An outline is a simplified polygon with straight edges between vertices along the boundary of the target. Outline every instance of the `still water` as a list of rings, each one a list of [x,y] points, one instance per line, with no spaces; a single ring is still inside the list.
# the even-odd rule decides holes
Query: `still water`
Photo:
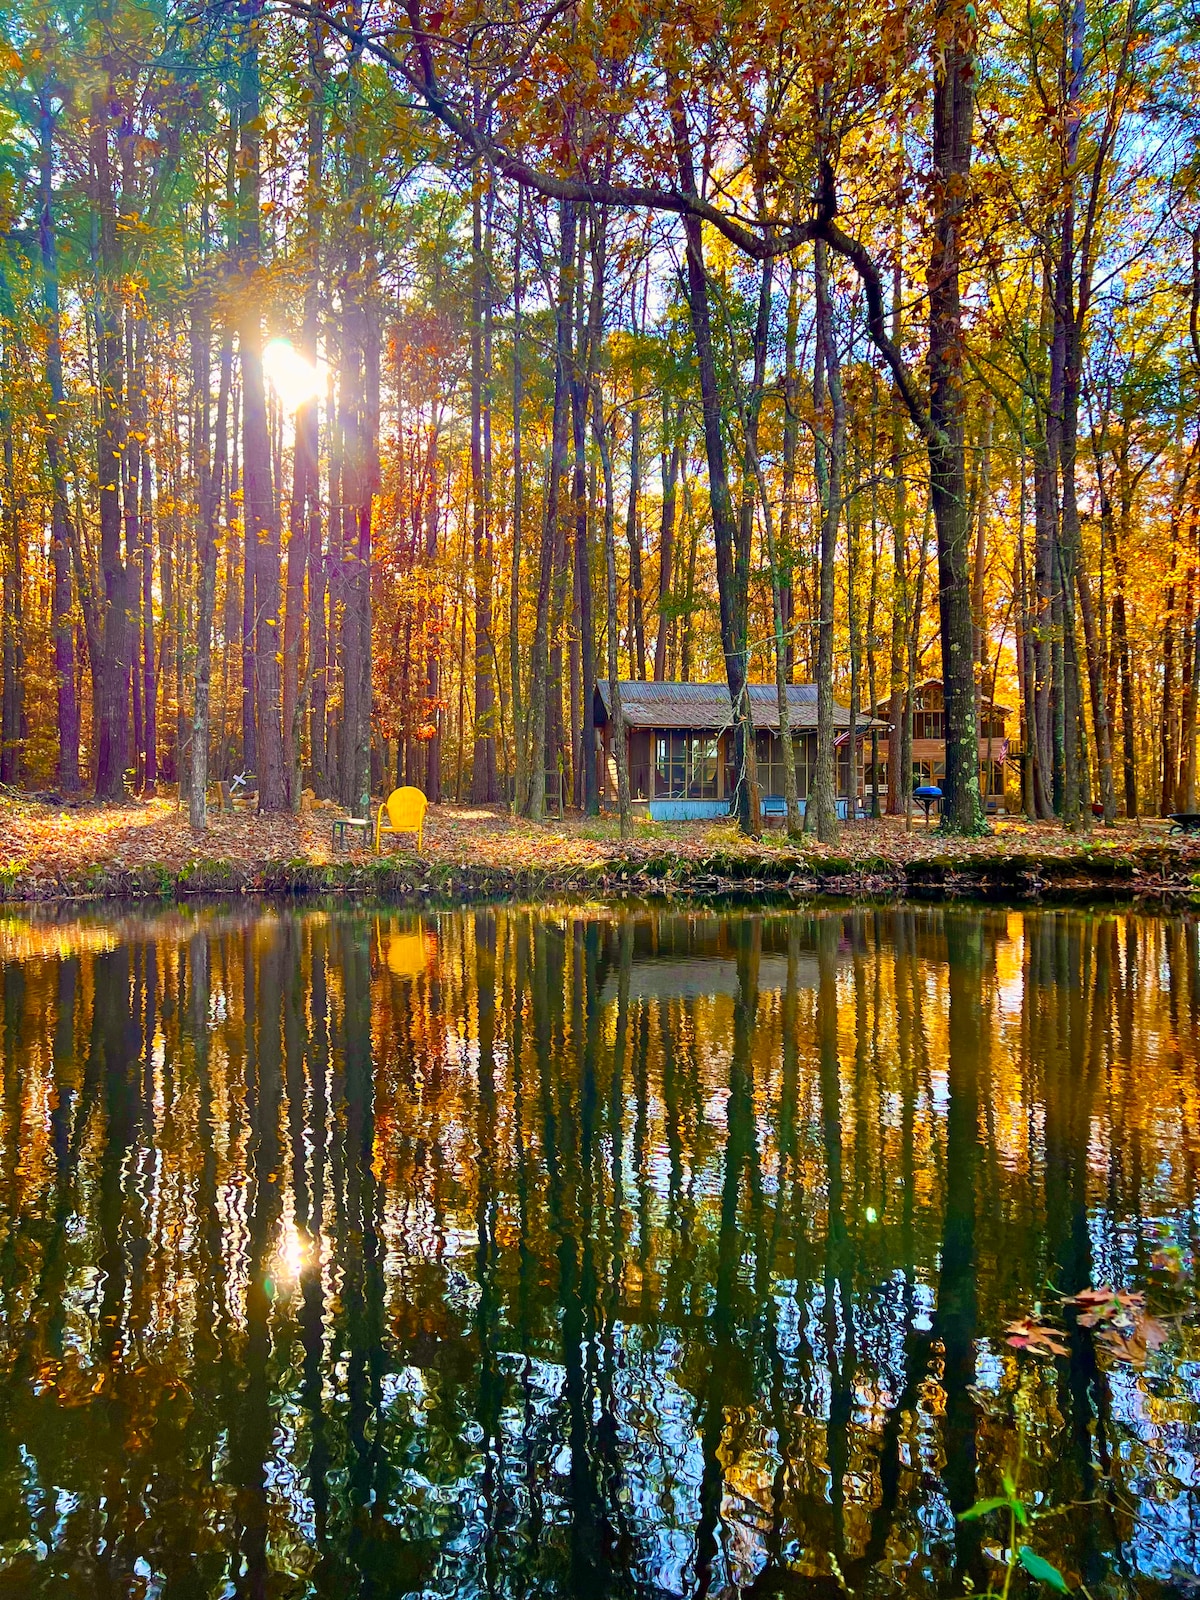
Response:
[[[1013,1473],[1038,1519],[1020,1537],[1096,1596],[1196,1594],[1200,1568],[1200,1345],[1190,1279],[1200,1231],[1200,922],[1122,912],[925,907],[715,915],[554,907],[427,914],[225,909],[74,920],[1,920],[3,1093],[0,1108],[0,1596],[716,1596],[959,1595],[998,1576],[1007,1518],[956,1519]],[[1145,1292],[1165,1341],[1140,1361],[1117,1358],[1055,1298],[1092,1284]],[[1012,1348],[1005,1329],[1041,1304],[1067,1354]]]

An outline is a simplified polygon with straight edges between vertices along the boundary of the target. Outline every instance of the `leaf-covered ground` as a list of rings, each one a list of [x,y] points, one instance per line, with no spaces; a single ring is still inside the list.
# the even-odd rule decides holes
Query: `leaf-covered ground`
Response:
[[[320,806],[297,815],[212,815],[207,833],[195,834],[175,800],[166,799],[64,808],[21,797],[0,795],[0,895],[38,899],[85,893],[170,892],[213,888],[432,887],[491,892],[542,881],[568,887],[653,886],[715,890],[743,881],[846,890],[944,884],[966,890],[979,880],[1036,889],[1050,882],[1121,883],[1133,889],[1200,886],[1200,838],[1169,839],[1159,820],[1069,834],[1059,827],[999,818],[987,838],[960,841],[918,820],[909,833],[897,819],[843,825],[837,845],[822,846],[810,837],[790,842],[781,831],[770,831],[759,841],[747,839],[731,824],[666,824],[638,821],[631,841],[621,844],[615,820],[576,818],[536,825],[496,808],[446,805],[430,808],[420,857],[409,840],[386,840],[388,862],[377,862],[370,848],[333,852],[330,831],[338,810]],[[394,867],[396,884],[381,884],[380,874]]]

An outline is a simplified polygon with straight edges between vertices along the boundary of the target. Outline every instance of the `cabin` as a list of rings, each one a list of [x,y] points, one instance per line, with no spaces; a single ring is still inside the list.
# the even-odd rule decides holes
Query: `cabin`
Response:
[[[946,772],[946,716],[942,679],[931,678],[915,687],[913,705],[913,786],[942,785]],[[1010,748],[1006,733],[1006,719],[1012,712],[985,696],[980,703],[978,746],[981,796],[988,812],[1004,812],[1005,806],[1006,768],[1010,759]],[[878,774],[872,773],[869,762],[865,772],[866,790],[870,793],[873,779],[877,778],[881,803],[887,798],[889,775],[887,754],[881,749]],[[873,710],[882,721],[891,718],[889,699],[880,701]]]
[[[626,733],[631,800],[656,820],[693,820],[727,815],[731,807],[734,787],[733,718],[729,692],[725,683],[622,682],[619,687]],[[749,685],[758,781],[765,812],[780,814],[784,795],[784,752],[780,737],[777,689],[773,683]],[[849,708],[835,703],[838,815],[844,819],[857,814],[863,794],[862,741],[871,728],[887,726],[861,713],[852,735]],[[796,768],[797,793],[802,812],[816,771],[817,687],[812,684],[792,684],[787,692]],[[600,735],[600,792],[609,803],[615,802],[617,783],[610,686],[606,679],[597,683],[594,715]]]

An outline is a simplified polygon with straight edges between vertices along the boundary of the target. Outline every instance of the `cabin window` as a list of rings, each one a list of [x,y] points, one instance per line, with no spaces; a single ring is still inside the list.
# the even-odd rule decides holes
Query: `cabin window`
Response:
[[[718,741],[714,735],[674,730],[657,734],[655,748],[655,796],[662,798],[716,799],[718,795]]]
[[[913,716],[913,740],[941,740],[945,738],[945,714],[941,711],[915,710]]]

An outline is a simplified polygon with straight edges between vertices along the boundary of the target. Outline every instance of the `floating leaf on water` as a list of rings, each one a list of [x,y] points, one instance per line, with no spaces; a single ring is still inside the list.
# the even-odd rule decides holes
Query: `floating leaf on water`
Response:
[[[1063,1302],[1077,1308],[1077,1321],[1081,1327],[1096,1330],[1097,1351],[1112,1360],[1128,1362],[1136,1367],[1143,1367],[1150,1351],[1159,1348],[1168,1336],[1163,1324],[1145,1310],[1145,1294],[1138,1292],[1117,1291],[1109,1286],[1080,1291]]]
[[[1069,1346],[1064,1343],[1061,1332],[1038,1322],[1032,1316],[1008,1323],[1006,1330],[1006,1341],[1012,1348],[1029,1350],[1034,1354],[1053,1357],[1069,1355]]]

